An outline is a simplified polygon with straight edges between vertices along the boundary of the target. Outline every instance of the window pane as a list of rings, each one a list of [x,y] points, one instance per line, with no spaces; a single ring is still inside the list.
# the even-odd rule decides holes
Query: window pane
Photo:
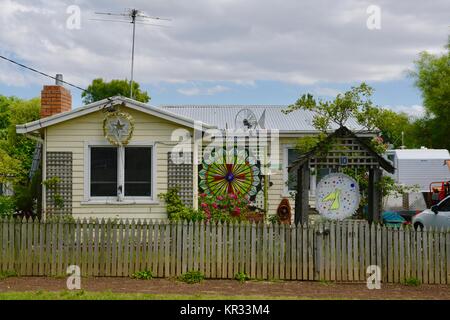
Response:
[[[117,196],[117,148],[111,147],[91,147],[91,175],[90,179],[91,183],[91,196]]]
[[[293,171],[292,171],[288,173],[288,190],[290,191],[294,191],[296,190],[297,182],[297,173]],[[300,154],[296,149],[288,149],[288,166],[290,166],[293,162],[299,158]]]
[[[151,147],[125,147],[125,196],[151,196],[151,171],[152,165],[151,160],[152,151]]]
[[[450,211],[450,199],[447,199],[447,200],[441,203],[439,207],[439,211],[447,212]]]

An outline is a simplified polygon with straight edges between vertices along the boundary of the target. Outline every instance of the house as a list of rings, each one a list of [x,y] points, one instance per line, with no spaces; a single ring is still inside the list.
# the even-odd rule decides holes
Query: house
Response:
[[[44,86],[41,95],[41,119],[17,126],[16,131],[42,142],[43,207],[46,214],[70,214],[78,218],[167,218],[165,204],[157,196],[172,186],[178,186],[184,203],[197,207],[199,193],[214,192],[213,187],[219,192],[240,191],[249,194],[260,207],[264,206],[269,214],[274,213],[281,200],[290,196],[289,191],[295,190],[295,182],[289,179],[287,168],[296,159],[295,144],[299,137],[318,134],[312,125],[313,112],[296,111],[288,115],[281,113],[286,106],[166,106],[156,107],[119,96],[113,97],[72,109],[70,91],[60,84]],[[211,171],[226,171],[230,168],[216,165],[210,160],[226,154],[208,150],[211,143],[230,140],[220,140],[210,132],[226,135],[234,130],[239,133],[232,138],[232,143],[256,141],[252,148],[246,144],[242,152],[234,154],[235,158],[245,157],[244,165],[234,167],[239,172],[227,172],[219,179],[211,176]],[[354,120],[346,124],[351,130],[362,130]],[[255,160],[249,160],[254,150],[259,157]],[[372,137],[373,133],[360,133]]]

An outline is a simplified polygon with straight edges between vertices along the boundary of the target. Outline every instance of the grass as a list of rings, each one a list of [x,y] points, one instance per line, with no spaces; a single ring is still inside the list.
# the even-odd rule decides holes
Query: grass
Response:
[[[56,292],[44,291],[12,292],[0,292],[0,300],[299,300],[312,299],[308,297],[280,296],[246,296],[206,295],[189,295],[167,294],[154,294],[132,293],[114,293],[109,291],[105,292],[90,292],[81,290],[77,291],[69,291],[58,291]]]
[[[416,278],[407,278],[403,283],[404,285],[411,286],[420,286],[420,280]]]
[[[11,277],[16,277],[18,276],[17,272],[13,271],[3,271],[1,272],[0,273],[0,280],[1,280]]]

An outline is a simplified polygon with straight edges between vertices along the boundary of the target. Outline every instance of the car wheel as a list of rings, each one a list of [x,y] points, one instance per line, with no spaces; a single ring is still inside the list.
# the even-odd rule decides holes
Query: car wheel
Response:
[[[422,223],[418,222],[417,221],[414,225],[414,229],[420,231],[422,231],[424,227]]]

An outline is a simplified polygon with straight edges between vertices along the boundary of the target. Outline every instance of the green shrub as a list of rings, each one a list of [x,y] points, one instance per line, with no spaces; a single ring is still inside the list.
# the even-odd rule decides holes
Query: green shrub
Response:
[[[245,272],[238,272],[237,274],[236,272],[235,279],[242,283],[251,279],[250,278]]]
[[[185,206],[179,196],[177,188],[170,188],[167,193],[162,193],[158,195],[160,199],[164,200],[166,203],[166,208],[168,215],[169,220],[174,221],[186,220],[189,221],[201,221],[205,219],[205,215],[201,212]]]
[[[420,280],[416,278],[409,278],[405,279],[403,284],[409,286],[419,286],[420,284]]]
[[[179,280],[189,284],[198,283],[204,280],[205,278],[205,276],[199,271],[189,271],[189,272],[182,274],[179,278]]]
[[[135,272],[132,276],[133,278],[138,279],[145,280],[149,280],[153,278],[153,275],[151,271],[147,270],[143,271],[141,271]]]
[[[10,217],[14,214],[15,210],[15,202],[13,198],[8,196],[0,196],[0,218],[6,217]]]
[[[0,280],[2,280],[10,277],[14,277],[18,276],[17,272],[13,270],[10,270],[6,271],[1,271],[0,274]]]

